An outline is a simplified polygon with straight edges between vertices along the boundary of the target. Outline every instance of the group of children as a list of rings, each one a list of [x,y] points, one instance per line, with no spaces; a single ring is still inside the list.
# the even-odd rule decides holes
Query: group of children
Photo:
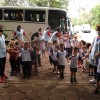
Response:
[[[38,71],[37,67],[40,66],[42,67],[41,61],[41,57],[45,56],[46,58],[46,53],[48,53],[48,55],[49,61],[53,69],[53,73],[56,74],[58,74],[60,77],[60,79],[64,79],[64,72],[66,65],[66,61],[69,65],[70,69],[70,83],[77,82],[76,73],[79,67],[80,68],[82,69],[82,72],[88,72],[89,76],[93,76],[95,73],[94,74],[94,69],[89,59],[90,59],[91,44],[84,41],[83,40],[79,42],[77,39],[77,37],[74,37],[74,39],[71,39],[68,35],[64,35],[63,40],[58,42],[57,40],[52,41],[54,42],[49,41],[47,45],[46,45],[44,40],[41,40],[41,41],[37,39],[30,42],[22,42],[18,40],[17,41],[11,40],[8,47],[7,51],[9,54],[9,59],[11,67],[11,76],[14,76],[20,73],[22,67],[23,74],[23,78],[30,78],[31,74],[32,76],[33,65],[34,67],[34,72],[36,75]],[[100,59],[98,62],[100,63]],[[98,55],[100,55],[99,53]],[[100,66],[99,64],[98,66]]]
[[[40,47],[37,45],[40,44],[36,41],[32,41],[31,43],[29,42],[23,42],[16,40],[18,41],[11,40],[9,43],[9,47],[8,45],[7,51],[9,55],[9,61],[11,66],[11,70],[10,75],[13,76],[17,76],[15,75],[20,74],[21,68],[22,65],[23,74],[23,78],[30,78],[32,70],[32,65],[34,65],[34,70],[36,75],[38,71],[37,70],[37,66],[43,66],[41,65],[40,54]]]

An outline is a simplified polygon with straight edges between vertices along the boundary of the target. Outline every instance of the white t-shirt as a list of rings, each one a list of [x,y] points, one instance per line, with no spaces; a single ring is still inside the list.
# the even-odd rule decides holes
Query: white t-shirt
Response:
[[[79,41],[74,39],[73,41],[72,39],[73,45],[73,47],[77,46],[79,42]]]
[[[57,40],[57,36],[56,35],[58,32],[57,31],[53,33],[50,40],[51,41]]]
[[[71,48],[71,43],[70,39],[66,39],[68,40],[65,40],[64,45],[65,43],[65,48]]]
[[[30,49],[29,48],[26,50],[23,48],[21,49],[22,53],[22,61],[31,61]]]
[[[54,61],[57,61],[57,51],[53,51],[52,58]]]
[[[58,55],[59,65],[65,65],[66,63],[66,50],[63,51],[63,52],[59,50],[58,53]]]
[[[42,37],[43,40],[48,41],[50,40],[50,36],[48,36],[48,34],[49,30],[45,30],[47,31],[44,31],[44,33]]]
[[[77,68],[78,62],[78,56],[77,55],[73,57],[72,58],[70,61],[70,67],[73,68]]]
[[[41,45],[41,49],[44,50],[45,50],[45,43],[42,43]]]
[[[97,69],[97,73],[100,73],[100,57],[99,59]]]
[[[16,30],[16,35],[19,40],[24,41],[24,35],[23,37],[24,33],[24,29],[23,31],[22,28],[20,32]]]
[[[79,48],[78,57],[82,58],[83,56],[82,52],[83,53],[84,52],[80,49]]]

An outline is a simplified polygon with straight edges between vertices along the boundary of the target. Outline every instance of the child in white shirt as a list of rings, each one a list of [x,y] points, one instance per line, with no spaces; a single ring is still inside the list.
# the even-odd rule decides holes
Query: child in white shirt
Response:
[[[53,46],[51,58],[52,58],[52,63],[53,61],[54,68],[53,72],[56,74],[60,73],[58,72],[58,68],[57,57],[58,49],[58,45],[54,45],[56,46]]]
[[[53,62],[52,61],[52,42],[48,42],[47,50],[48,50],[49,61],[52,67]]]
[[[31,61],[31,57],[30,53],[32,49],[33,51],[33,49],[27,41],[26,43],[25,41],[24,46],[21,50],[22,55],[22,59],[23,71],[23,78],[30,78],[31,72],[31,64],[32,66]]]
[[[76,47],[74,47],[72,51],[72,56],[68,59],[70,59],[70,69],[71,73],[70,78],[70,82],[72,83],[74,82],[72,81],[77,82],[76,77],[77,68],[78,64],[78,54],[77,56],[78,48]]]
[[[60,50],[59,50],[57,55],[58,61],[58,63],[59,67],[58,67],[60,74],[60,78],[63,79],[64,79],[64,72],[66,59],[66,50],[64,50],[64,44],[62,43],[60,43]]]

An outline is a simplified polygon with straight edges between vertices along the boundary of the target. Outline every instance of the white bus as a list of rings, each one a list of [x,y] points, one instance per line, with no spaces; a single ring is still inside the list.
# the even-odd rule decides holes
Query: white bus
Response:
[[[65,28],[66,30],[69,29],[70,24],[69,26],[70,21],[68,17],[67,16],[67,12],[64,10],[56,8],[42,7],[21,7],[15,6],[17,7],[13,6],[1,6],[0,9],[0,26],[1,24],[4,28],[4,34],[5,32],[8,36],[7,40],[8,39],[14,38],[13,37],[13,31],[16,30],[17,26],[20,25],[21,25],[24,30],[28,35],[30,37],[35,31],[36,33],[39,28],[45,29],[48,26],[50,26],[53,32],[57,27],[61,26],[60,25],[60,19],[63,17],[65,21]],[[30,34],[31,32],[32,34]]]

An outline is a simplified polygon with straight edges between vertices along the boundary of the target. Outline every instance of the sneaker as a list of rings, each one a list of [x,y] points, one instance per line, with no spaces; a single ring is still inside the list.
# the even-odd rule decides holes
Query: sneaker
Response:
[[[89,83],[94,84],[96,84],[96,81],[97,80],[93,79],[89,81]]]
[[[57,72],[56,71],[56,75],[59,75],[61,73]]]

